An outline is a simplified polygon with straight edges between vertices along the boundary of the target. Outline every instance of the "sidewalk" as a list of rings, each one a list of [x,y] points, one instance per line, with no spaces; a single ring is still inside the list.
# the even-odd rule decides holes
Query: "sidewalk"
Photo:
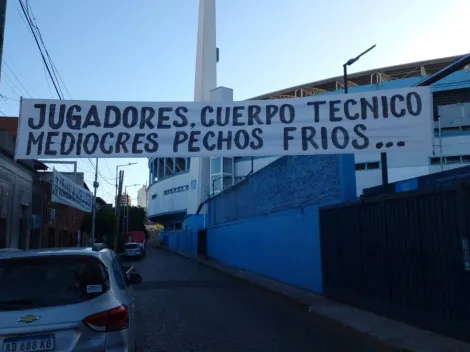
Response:
[[[286,296],[304,305],[309,312],[314,312],[339,322],[344,325],[379,339],[387,343],[392,347],[402,351],[419,352],[470,352],[470,344],[421,329],[350,306],[345,305],[316,294],[290,286],[280,282],[230,267],[220,263],[192,256],[185,253],[173,251],[165,247],[155,246],[178,254],[239,279]]]

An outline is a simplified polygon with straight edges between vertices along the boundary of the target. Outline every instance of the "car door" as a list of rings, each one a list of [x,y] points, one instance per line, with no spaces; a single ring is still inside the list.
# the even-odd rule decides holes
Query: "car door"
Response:
[[[112,266],[114,275],[116,279],[117,284],[120,298],[122,302],[128,306],[129,312],[129,334],[134,342],[136,338],[136,329],[135,306],[135,300],[134,291],[131,285],[128,284],[126,274],[117,255],[114,255],[112,262]],[[135,344],[130,344],[131,348],[133,348]]]

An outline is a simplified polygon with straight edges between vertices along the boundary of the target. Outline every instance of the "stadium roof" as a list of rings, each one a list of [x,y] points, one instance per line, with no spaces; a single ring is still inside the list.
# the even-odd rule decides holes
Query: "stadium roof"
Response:
[[[348,76],[348,86],[351,92],[369,90],[365,87],[371,87],[368,89],[379,89],[382,85],[387,89],[400,88],[413,85],[422,79],[423,76],[433,74],[461,57],[462,55],[423,61],[381,68],[350,74]],[[299,97],[303,97],[328,93],[333,93],[344,88],[343,75],[300,85],[248,99],[249,100],[284,99]],[[363,89],[353,89],[360,86]]]

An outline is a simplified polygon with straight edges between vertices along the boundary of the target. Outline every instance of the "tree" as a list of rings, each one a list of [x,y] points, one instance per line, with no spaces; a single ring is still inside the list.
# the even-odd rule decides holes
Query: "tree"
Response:
[[[144,208],[136,206],[130,206],[128,211],[129,221],[128,226],[129,232],[136,231],[144,231],[146,236],[147,239],[148,237],[148,233],[145,226],[147,220],[145,210]]]
[[[114,228],[115,222],[115,218],[114,209],[109,207],[105,207],[96,211],[95,236],[97,242],[103,241],[103,237],[113,237]],[[92,213],[86,213],[82,220],[81,229],[84,232],[91,234],[92,230]]]

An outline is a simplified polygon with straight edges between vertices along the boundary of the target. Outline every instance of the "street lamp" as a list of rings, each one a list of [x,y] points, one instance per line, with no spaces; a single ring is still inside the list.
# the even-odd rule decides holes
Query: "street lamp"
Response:
[[[127,188],[130,187],[140,186],[142,184],[135,184],[131,185],[125,186],[125,190],[124,194],[128,195],[127,194]]]
[[[344,64],[343,63],[344,87],[344,93],[347,94],[348,92],[348,80],[347,67],[352,65],[356,62],[364,55],[376,47],[376,45],[373,45],[365,51],[354,58],[353,58],[349,60]]]
[[[120,201],[118,201],[118,170],[120,167],[124,167],[132,165],[137,164],[137,162],[132,162],[134,163],[129,162],[128,164],[117,165],[116,168],[116,173],[115,192],[115,213],[117,216],[117,208],[119,204],[120,206]]]
[[[347,67],[352,65],[357,61],[363,56],[376,47],[376,45],[374,45],[369,48],[354,58],[352,58],[346,62],[343,66],[343,73],[344,89],[344,93],[348,95],[348,78]],[[382,181],[382,185],[384,186],[388,184],[388,170],[387,155],[385,152],[381,152],[380,157],[381,155],[381,161]]]

